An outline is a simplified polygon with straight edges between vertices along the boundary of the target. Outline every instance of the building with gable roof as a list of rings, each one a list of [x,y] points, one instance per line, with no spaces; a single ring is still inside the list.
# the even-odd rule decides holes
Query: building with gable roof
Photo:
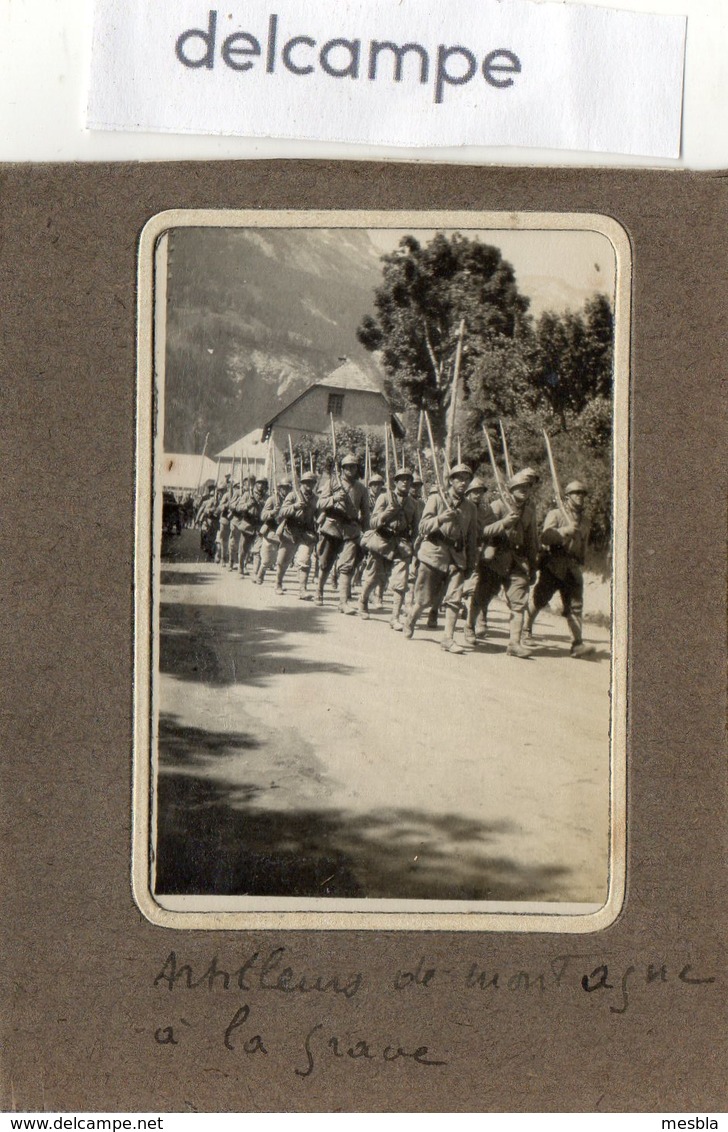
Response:
[[[243,472],[264,475],[269,473],[269,446],[271,439],[277,469],[286,468],[288,460],[288,436],[296,444],[304,434],[329,436],[331,415],[337,427],[353,427],[383,433],[386,424],[390,424],[395,436],[400,439],[406,434],[400,419],[393,412],[383,389],[383,383],[364,371],[349,359],[342,359],[340,365],[324,379],[313,384],[283,407],[259,429],[253,430],[215,455],[225,472],[230,471],[233,455],[236,460],[236,480],[238,463],[242,461]]]
[[[272,435],[275,448],[281,452],[287,452],[287,438],[290,433],[294,445],[303,434],[329,434],[331,416],[337,427],[354,427],[383,433],[386,424],[390,424],[396,437],[403,438],[405,430],[399,419],[393,412],[383,389],[383,383],[364,371],[351,360],[343,359],[338,367],[324,379],[312,385],[282,409],[263,426],[262,438],[265,443]]]

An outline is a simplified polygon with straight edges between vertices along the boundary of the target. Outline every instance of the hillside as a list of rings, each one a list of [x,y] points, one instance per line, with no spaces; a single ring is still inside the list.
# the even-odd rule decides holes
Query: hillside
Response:
[[[247,229],[178,228],[170,238],[167,325],[165,450],[199,452],[209,431],[208,452],[213,453],[262,423],[285,403],[334,369],[344,354],[369,373],[377,373],[375,359],[356,342],[355,331],[363,315],[371,310],[373,290],[381,280],[380,256],[365,230]]]

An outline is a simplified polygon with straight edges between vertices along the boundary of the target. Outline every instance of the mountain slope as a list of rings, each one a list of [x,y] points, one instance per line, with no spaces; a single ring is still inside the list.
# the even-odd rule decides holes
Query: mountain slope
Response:
[[[355,330],[364,314],[373,310],[373,291],[381,280],[380,256],[365,230],[180,228],[170,236],[167,321],[165,448],[169,451],[200,451],[209,431],[208,452],[212,453],[259,425],[311,384],[329,374],[345,354],[369,373],[378,374],[375,359],[356,342]]]

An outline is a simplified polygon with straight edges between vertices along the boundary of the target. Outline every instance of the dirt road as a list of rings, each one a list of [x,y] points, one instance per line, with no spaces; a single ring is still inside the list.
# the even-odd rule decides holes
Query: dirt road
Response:
[[[293,573],[284,596],[275,596],[272,579],[261,588],[198,557],[196,532],[186,531],[166,547],[162,570],[159,708],[160,761],[157,874],[158,892],[389,897],[448,900],[604,902],[607,879],[609,749],[609,643],[607,630],[589,627],[587,638],[598,646],[594,660],[577,662],[568,656],[568,635],[563,619],[545,611],[535,629],[542,645],[529,661],[506,657],[507,612],[501,600],[493,604],[488,640],[462,657],[441,652],[438,632],[419,628],[412,642],[389,630],[388,609],[367,622],[338,614],[332,592],[324,608],[298,601]]]

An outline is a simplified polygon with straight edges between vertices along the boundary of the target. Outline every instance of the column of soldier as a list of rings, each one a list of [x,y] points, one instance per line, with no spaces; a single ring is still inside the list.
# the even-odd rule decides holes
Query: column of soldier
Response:
[[[546,441],[556,501],[539,529],[533,497],[541,476],[529,466],[509,475],[505,481],[500,476],[486,432],[496,487],[488,498],[488,485],[460,460],[440,473],[434,460],[436,482],[427,494],[421,477],[397,459],[392,469],[387,439],[387,475],[371,474],[362,482],[359,458],[349,451],[333,462],[330,473],[319,476],[312,469],[298,474],[289,437],[291,474],[271,486],[267,477],[226,476],[224,485],[211,483],[195,517],[206,553],[223,567],[261,586],[268,571],[275,572],[275,593],[282,596],[290,566],[297,571],[299,600],[325,605],[329,578],[333,581],[339,612],[370,620],[370,610],[381,612],[385,588],[392,592],[391,629],[412,640],[421,614],[428,613],[427,628],[437,628],[438,611],[445,612],[441,648],[454,655],[468,652],[487,636],[488,607],[501,591],[510,610],[507,656],[529,659],[538,646],[532,633],[536,617],[558,592],[571,636],[570,655],[580,659],[594,652],[582,639],[583,565],[589,529],[585,508],[588,489],[575,479],[560,493],[548,437]],[[462,647],[455,639],[458,617],[463,617]]]

